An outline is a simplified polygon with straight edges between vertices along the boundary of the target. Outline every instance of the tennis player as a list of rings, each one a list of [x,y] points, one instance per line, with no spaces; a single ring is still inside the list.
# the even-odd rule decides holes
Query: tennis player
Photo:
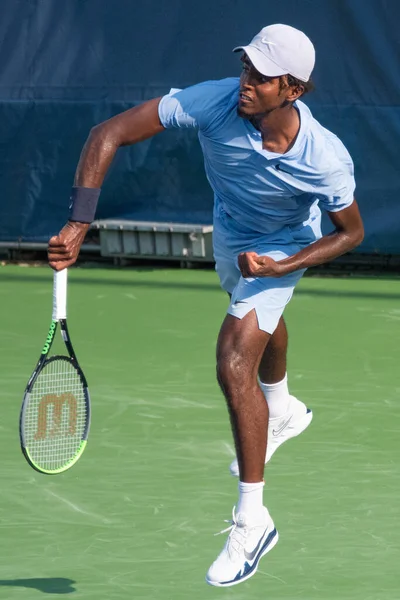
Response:
[[[353,162],[339,139],[316,121],[308,108],[299,98],[312,88],[310,77],[316,60],[313,44],[304,33],[288,25],[276,24],[263,28],[248,44],[234,49],[241,52],[242,72],[240,77],[201,83],[183,90],[172,89],[166,96],[148,101],[96,126],[90,133],[78,164],[72,195],[70,219],[59,234],[49,241],[49,263],[56,271],[76,262],[81,244],[94,216],[103,179],[118,147],[139,142],[169,128],[196,128],[204,156],[206,174],[215,196],[213,241],[217,272],[223,289],[230,295],[230,304],[217,341],[217,376],[229,410],[237,457],[230,470],[239,477],[239,497],[234,510],[229,535],[223,549],[208,571],[206,581],[213,586],[232,586],[254,575],[260,559],[278,542],[277,529],[263,501],[264,465],[283,442],[301,433],[310,423],[312,414],[305,404],[289,394],[286,371],[287,332],[282,314],[306,268],[327,262],[355,248],[363,240],[363,225],[354,196]],[[321,209],[326,211],[333,225],[332,233],[321,236]]]

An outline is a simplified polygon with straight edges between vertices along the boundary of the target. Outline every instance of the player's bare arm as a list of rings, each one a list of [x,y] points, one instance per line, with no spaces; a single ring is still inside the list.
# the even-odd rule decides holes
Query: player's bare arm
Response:
[[[91,131],[82,151],[75,175],[74,186],[96,189],[100,188],[109,167],[119,147],[133,144],[149,138],[164,130],[160,122],[158,114],[158,105],[161,98],[155,98],[128,110],[94,127]],[[75,263],[81,246],[90,224],[76,221],[69,221],[57,236],[52,237],[49,242],[48,257],[50,266],[56,270],[60,270],[70,266]]]
[[[350,206],[338,212],[328,212],[328,216],[335,227],[334,231],[297,253],[281,261],[277,262],[267,256],[260,256],[252,251],[240,254],[238,258],[239,266],[243,277],[279,277],[300,269],[316,266],[330,261],[352,250],[362,242],[364,235],[363,222],[355,199]]]

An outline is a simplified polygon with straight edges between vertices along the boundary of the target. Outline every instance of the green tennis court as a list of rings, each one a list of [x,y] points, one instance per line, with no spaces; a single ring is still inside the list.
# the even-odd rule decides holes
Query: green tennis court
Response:
[[[290,336],[289,379],[292,391],[314,408],[314,422],[305,434],[279,450],[267,470],[265,499],[281,535],[279,545],[261,561],[258,574],[246,583],[222,591],[205,585],[204,575],[224,543],[224,536],[213,537],[230,517],[238,483],[227,473],[233,450],[226,409],[214,377],[215,339],[228,302],[212,271],[147,268],[138,270],[76,269],[70,272],[69,299],[69,327],[76,352],[88,379],[93,403],[92,426],[87,449],[77,465],[62,476],[47,477],[30,470],[19,449],[18,419],[23,390],[45,339],[51,315],[52,270],[6,266],[0,268],[2,412],[0,446],[2,456],[0,598],[15,600],[68,596],[88,600],[203,600],[220,597],[236,600],[271,598],[282,600],[398,600],[400,459],[400,387],[399,370],[400,288],[398,279],[308,277],[302,280],[286,314]]]

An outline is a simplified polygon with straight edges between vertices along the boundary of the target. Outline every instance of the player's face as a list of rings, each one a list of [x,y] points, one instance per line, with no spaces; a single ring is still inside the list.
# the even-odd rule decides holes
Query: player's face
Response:
[[[268,113],[284,104],[287,99],[288,87],[281,89],[279,77],[267,77],[258,72],[252,64],[245,53],[242,57],[242,71],[240,79],[240,87],[238,107],[238,112],[241,117],[246,118],[250,118],[256,115]]]

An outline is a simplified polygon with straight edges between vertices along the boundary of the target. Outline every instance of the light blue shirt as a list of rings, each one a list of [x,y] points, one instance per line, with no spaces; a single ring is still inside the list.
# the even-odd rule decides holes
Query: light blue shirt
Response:
[[[182,90],[173,90],[161,99],[159,106],[160,121],[165,128],[197,128],[199,140],[203,151],[206,175],[214,192],[216,204],[242,225],[260,233],[272,233],[284,226],[305,223],[319,212],[318,205],[329,212],[337,212],[351,205],[355,187],[353,162],[346,148],[337,137],[318,123],[313,117],[308,107],[301,101],[294,102],[300,116],[300,129],[293,147],[285,155],[263,150],[261,134],[249,121],[238,116],[237,111],[239,84],[239,78],[229,78],[218,81],[207,81]]]

